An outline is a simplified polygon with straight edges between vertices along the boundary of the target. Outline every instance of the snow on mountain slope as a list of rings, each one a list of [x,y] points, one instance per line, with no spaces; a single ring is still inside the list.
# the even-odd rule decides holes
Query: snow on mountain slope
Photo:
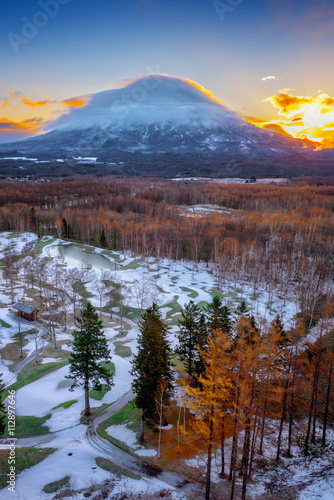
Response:
[[[290,142],[284,137],[258,128],[246,122],[236,113],[229,110],[194,84],[182,79],[160,75],[149,75],[133,82],[123,88],[108,90],[88,96],[88,104],[80,108],[73,109],[47,125],[51,133],[31,139],[14,143],[24,146],[35,145],[60,142],[71,147],[73,141],[91,140],[91,146],[102,147],[109,139],[114,142],[119,140],[121,148],[126,147],[126,141],[135,142],[132,146],[138,149],[145,149],[145,143],[150,148],[158,142],[161,149],[161,138],[167,138],[166,150],[170,149],[169,139],[176,140],[175,147],[181,144],[194,146],[193,141],[202,149],[215,150],[222,142],[238,142],[246,153],[248,142],[269,142],[272,137],[282,147]],[[85,131],[84,137],[80,138],[75,133]],[[126,137],[126,132],[135,137]]]
[[[71,114],[63,116],[52,124],[53,128],[70,130],[77,129],[85,129],[93,127],[104,128],[108,127],[123,128],[133,124],[142,125],[171,123],[176,124],[185,123],[197,126],[209,127],[231,124],[236,121],[241,125],[243,120],[203,92],[196,86],[184,80],[160,75],[150,75],[139,79],[122,88],[104,91],[90,96],[90,101],[86,106],[72,110]]]
[[[176,139],[178,147],[182,142],[184,146],[194,138],[202,149],[215,150],[221,142],[238,141],[247,153],[247,141],[257,142],[268,141],[274,137],[281,147],[291,142],[281,136],[258,128],[245,121],[236,113],[226,108],[198,86],[186,80],[162,75],[149,75],[133,82],[122,88],[104,91],[90,96],[90,100],[86,106],[72,110],[70,114],[64,115],[50,124],[55,131],[88,131],[88,136],[92,137],[96,131],[100,135],[94,139],[104,142],[109,139],[118,139],[118,134],[122,131],[136,132],[143,144],[137,144],[137,149],[145,149],[145,142],[151,147],[151,142],[156,142],[158,134],[163,137]],[[167,144],[167,150],[171,145]]]
[[[161,75],[150,75],[131,82],[122,88],[107,90],[86,97],[87,105],[77,108],[47,124],[48,133],[27,140],[0,145],[0,156],[30,156],[49,161],[60,157],[70,162],[75,158],[96,157],[100,163],[125,166],[120,168],[126,173],[156,173],[173,176],[188,172],[192,175],[224,175],[231,176],[256,175],[304,175],[308,168],[323,170],[321,158],[315,166],[305,167],[305,156],[308,152],[299,142],[271,131],[261,129],[245,121],[241,116],[225,107],[200,86],[187,80]]]

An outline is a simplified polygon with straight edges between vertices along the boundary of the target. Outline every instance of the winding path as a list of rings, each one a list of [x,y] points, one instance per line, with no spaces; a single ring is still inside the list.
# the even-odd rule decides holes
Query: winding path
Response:
[[[110,457],[112,461],[121,467],[129,471],[144,477],[153,477],[187,494],[199,499],[203,497],[203,485],[199,483],[193,482],[182,476],[165,470],[127,453],[105,439],[97,433],[97,429],[100,424],[122,409],[126,404],[134,398],[134,393],[130,390],[105,410],[98,415],[88,423],[86,433],[81,437],[86,440],[92,448],[106,456]],[[16,442],[17,447],[30,447],[51,444],[61,430],[56,432],[34,437],[19,438]],[[8,439],[0,439],[1,445],[5,445]],[[72,427],[78,427],[83,424],[78,424]]]
[[[33,351],[15,366],[8,376],[4,380],[5,387],[9,387],[13,383],[16,381],[18,375],[31,361],[35,359],[36,355],[36,351]],[[41,324],[36,321],[32,324],[39,329],[39,344],[37,352],[37,355],[49,341],[45,338],[42,337],[47,335],[47,331],[45,327]],[[28,323],[31,327],[31,323],[27,321],[27,325]],[[22,318],[20,322],[23,322]]]
[[[113,444],[98,434],[97,429],[100,424],[122,409],[125,405],[133,399],[135,395],[131,389],[103,411],[88,422],[86,433],[81,437],[88,442],[91,447],[105,456],[109,456],[112,461],[123,468],[134,473],[148,478],[153,477],[163,482],[168,486],[176,488],[186,494],[198,499],[204,498],[204,485],[151,464],[124,451]],[[19,447],[30,447],[44,445],[51,443],[62,431],[81,426],[83,424],[75,424],[77,425],[43,435],[16,439],[16,445]],[[35,358],[35,351],[20,362],[16,366],[11,373],[11,377],[6,379],[6,386],[11,385],[21,370]],[[126,318],[124,321],[131,326],[134,330],[138,330],[138,325],[134,322]],[[46,333],[46,329],[38,323],[34,324],[39,327],[40,337]],[[0,439],[0,448],[7,444],[8,439]],[[40,351],[47,341],[38,349]],[[117,314],[112,316],[119,317]]]

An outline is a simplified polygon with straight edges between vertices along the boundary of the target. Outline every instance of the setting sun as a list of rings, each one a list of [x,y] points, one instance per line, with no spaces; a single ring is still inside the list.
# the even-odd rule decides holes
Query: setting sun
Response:
[[[272,96],[264,100],[273,105],[277,111],[278,119],[271,121],[263,121],[252,118],[247,119],[252,123],[262,128],[269,129],[287,135],[313,143],[317,149],[330,148],[334,148],[334,98],[325,93],[319,93],[318,97],[302,96],[296,96],[287,91],[283,91],[276,95]]]

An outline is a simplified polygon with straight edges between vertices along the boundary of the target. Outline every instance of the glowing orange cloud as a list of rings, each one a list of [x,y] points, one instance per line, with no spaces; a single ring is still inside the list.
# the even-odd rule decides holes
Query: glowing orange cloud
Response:
[[[76,97],[68,99],[62,101],[46,99],[33,101],[30,97],[26,97],[20,92],[11,92],[4,98],[0,98],[0,109],[4,109],[5,116],[0,117],[0,131],[1,135],[9,140],[15,139],[18,137],[26,137],[31,135],[43,133],[43,124],[73,108],[85,106],[90,99],[87,97]],[[38,109],[38,118],[35,114]]]
[[[286,113],[296,110],[299,110],[302,105],[312,103],[312,98],[306,97],[294,96],[286,92],[285,93],[281,93],[277,96],[273,96],[267,99],[281,112]]]
[[[50,108],[51,103],[52,104],[59,104],[69,108],[74,107],[81,107],[86,105],[88,101],[87,100],[87,99],[76,97],[72,98],[62,101],[52,101],[48,100],[40,101],[32,101],[30,98],[22,97],[22,104],[33,108],[41,107],[45,107]]]
[[[34,102],[29,98],[22,97],[22,104],[26,106],[28,106],[32,108],[42,107],[46,107],[49,108],[52,103],[57,102],[55,101],[48,101],[46,100],[42,101],[38,101]]]
[[[272,96],[265,100],[269,102],[276,108],[278,115],[278,119],[273,121],[263,121],[252,118],[247,118],[248,121],[262,128],[271,130],[300,139],[306,144],[313,144],[317,149],[326,148],[334,148],[334,98],[324,93],[320,94],[316,97],[306,96],[296,96],[287,91],[282,91],[277,95]]]
[[[81,97],[73,97],[75,98],[68,99],[63,101],[62,104],[66,107],[82,107],[86,105],[88,101],[89,100]]]
[[[207,96],[214,101],[220,104],[222,104],[223,101],[216,98],[215,97],[212,91],[209,90],[204,88],[203,86],[194,81],[186,79],[182,79],[186,82],[196,87],[196,88]]]
[[[10,120],[6,118],[0,118],[0,131],[3,132],[13,132],[13,131],[25,133],[33,133],[41,131],[41,120],[37,118],[29,120],[25,120],[18,122]]]

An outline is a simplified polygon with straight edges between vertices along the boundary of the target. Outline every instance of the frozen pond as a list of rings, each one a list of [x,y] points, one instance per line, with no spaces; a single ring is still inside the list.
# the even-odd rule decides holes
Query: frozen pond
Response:
[[[109,261],[109,259],[100,254],[85,252],[79,247],[75,245],[71,244],[64,244],[66,245],[52,246],[47,249],[47,253],[49,257],[57,258],[57,257],[64,261],[68,266],[80,268],[91,268],[101,270],[108,269],[113,270],[117,270],[120,266],[117,264]]]

